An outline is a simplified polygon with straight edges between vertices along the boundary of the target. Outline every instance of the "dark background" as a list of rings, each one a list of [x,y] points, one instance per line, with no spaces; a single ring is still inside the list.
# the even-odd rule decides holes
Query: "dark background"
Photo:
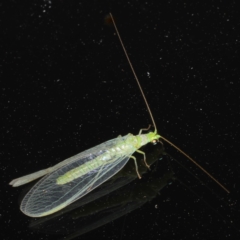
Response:
[[[103,21],[110,10],[113,14],[154,116],[158,128],[158,132],[184,150],[211,173],[230,190],[230,194],[226,193],[186,159],[169,145],[165,144],[166,152],[186,167],[203,182],[198,181],[170,158],[166,159],[167,165],[160,161],[157,168],[163,171],[173,168],[176,179],[171,185],[167,185],[157,196],[139,208],[122,217],[74,239],[238,239],[240,235],[239,228],[239,188],[240,184],[239,141],[240,118],[239,103],[240,73],[239,66],[240,30],[239,9],[235,1],[144,1],[96,1],[34,0],[32,1],[7,1],[1,4],[1,65],[1,142],[0,161],[1,178],[0,203],[1,239],[57,239],[68,235],[68,227],[64,224],[64,215],[56,219],[51,232],[45,233],[44,228],[38,232],[28,227],[31,219],[20,212],[18,199],[24,187],[12,188],[8,184],[12,179],[53,165],[64,159],[115,137],[129,133],[137,134],[140,128],[147,127],[151,120],[115,33],[114,28]],[[143,181],[148,182],[149,172],[143,176]],[[59,229],[65,229],[60,236],[57,235]],[[74,226],[73,220],[69,225]]]

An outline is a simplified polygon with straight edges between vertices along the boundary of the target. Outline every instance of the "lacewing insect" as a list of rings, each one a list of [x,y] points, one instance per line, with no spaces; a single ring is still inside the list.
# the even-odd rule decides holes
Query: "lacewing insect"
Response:
[[[184,155],[202,170],[227,192],[230,192],[195,161],[180,149],[168,140],[158,134],[154,119],[141,86],[122,41],[112,15],[110,12],[110,16],[116,32],[123,49],[138,85],[152,121],[155,131],[144,134],[141,132],[149,129],[141,129],[138,135],[135,136],[131,134],[125,136],[121,136],[103,143],[69,158],[52,167],[12,180],[9,184],[15,187],[22,185],[41,177],[45,176],[35,184],[25,196],[21,203],[20,209],[25,214],[31,217],[42,217],[51,214],[60,210],[82,197],[109,179],[123,168],[130,158],[134,160],[137,176],[141,178],[138,169],[136,158],[131,155],[135,152],[142,154],[146,166],[148,167],[146,160],[145,153],[138,149],[150,142],[155,142],[162,139],[170,144]]]

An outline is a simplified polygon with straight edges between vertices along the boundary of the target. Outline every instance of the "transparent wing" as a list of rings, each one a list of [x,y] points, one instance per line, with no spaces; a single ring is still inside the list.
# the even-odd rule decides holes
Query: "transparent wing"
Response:
[[[100,155],[106,151],[101,151],[107,148],[111,148],[112,147],[120,141],[124,141],[128,135],[127,135],[123,137],[119,137],[108,141],[94,147],[90,149],[73,156],[53,166],[46,169],[40,170],[36,172],[17,178],[12,180],[9,184],[13,186],[13,187],[17,187],[25,184],[37,179],[58,169],[72,162],[79,161],[79,159],[83,159],[85,155],[87,159],[86,161],[93,159],[93,157],[97,155]],[[89,156],[92,155],[92,157]]]
[[[94,189],[114,175],[124,167],[132,153],[127,155],[115,156],[110,163],[105,164],[93,170],[87,172],[82,176],[62,185],[58,185],[56,180],[62,175],[79,166],[89,161],[94,159],[102,154],[111,147],[120,142],[125,140],[126,136],[108,141],[93,148],[76,155],[75,160],[71,161],[60,168],[44,177],[29,191],[22,201],[20,209],[27,215],[33,217],[39,217],[51,214],[65,207],[88,193]]]

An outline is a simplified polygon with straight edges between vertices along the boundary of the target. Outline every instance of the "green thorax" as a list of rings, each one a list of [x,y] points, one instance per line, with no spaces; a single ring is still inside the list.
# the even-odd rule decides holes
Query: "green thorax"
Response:
[[[147,144],[148,143],[153,142],[153,143],[160,138],[160,134],[159,136],[155,130],[154,132],[150,132],[146,134],[142,134],[138,135],[135,136],[131,135],[127,139],[128,144],[132,145],[133,146],[137,149],[138,149],[143,146]]]

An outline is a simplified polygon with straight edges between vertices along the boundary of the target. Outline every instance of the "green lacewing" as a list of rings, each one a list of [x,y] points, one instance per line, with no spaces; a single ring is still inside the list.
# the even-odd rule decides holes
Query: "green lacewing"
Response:
[[[136,158],[131,155],[135,152],[142,154],[146,165],[148,167],[146,160],[145,153],[139,150],[143,145],[151,142],[156,143],[160,138],[167,142],[183,154],[202,170],[227,192],[230,192],[196,162],[184,152],[168,140],[158,134],[154,119],[139,81],[124,46],[112,15],[110,12],[110,17],[121,44],[145,102],[155,130],[146,134],[142,134],[142,131],[147,129],[141,129],[138,135],[135,136],[131,134],[125,136],[121,136],[108,141],[82,152],[65,160],[52,167],[12,180],[9,184],[15,187],[20,186],[43,176],[30,190],[25,196],[21,203],[20,209],[25,214],[31,217],[42,217],[51,214],[60,210],[87,194],[110,178],[122,169],[131,157],[134,161],[137,175],[141,178],[138,169]]]

